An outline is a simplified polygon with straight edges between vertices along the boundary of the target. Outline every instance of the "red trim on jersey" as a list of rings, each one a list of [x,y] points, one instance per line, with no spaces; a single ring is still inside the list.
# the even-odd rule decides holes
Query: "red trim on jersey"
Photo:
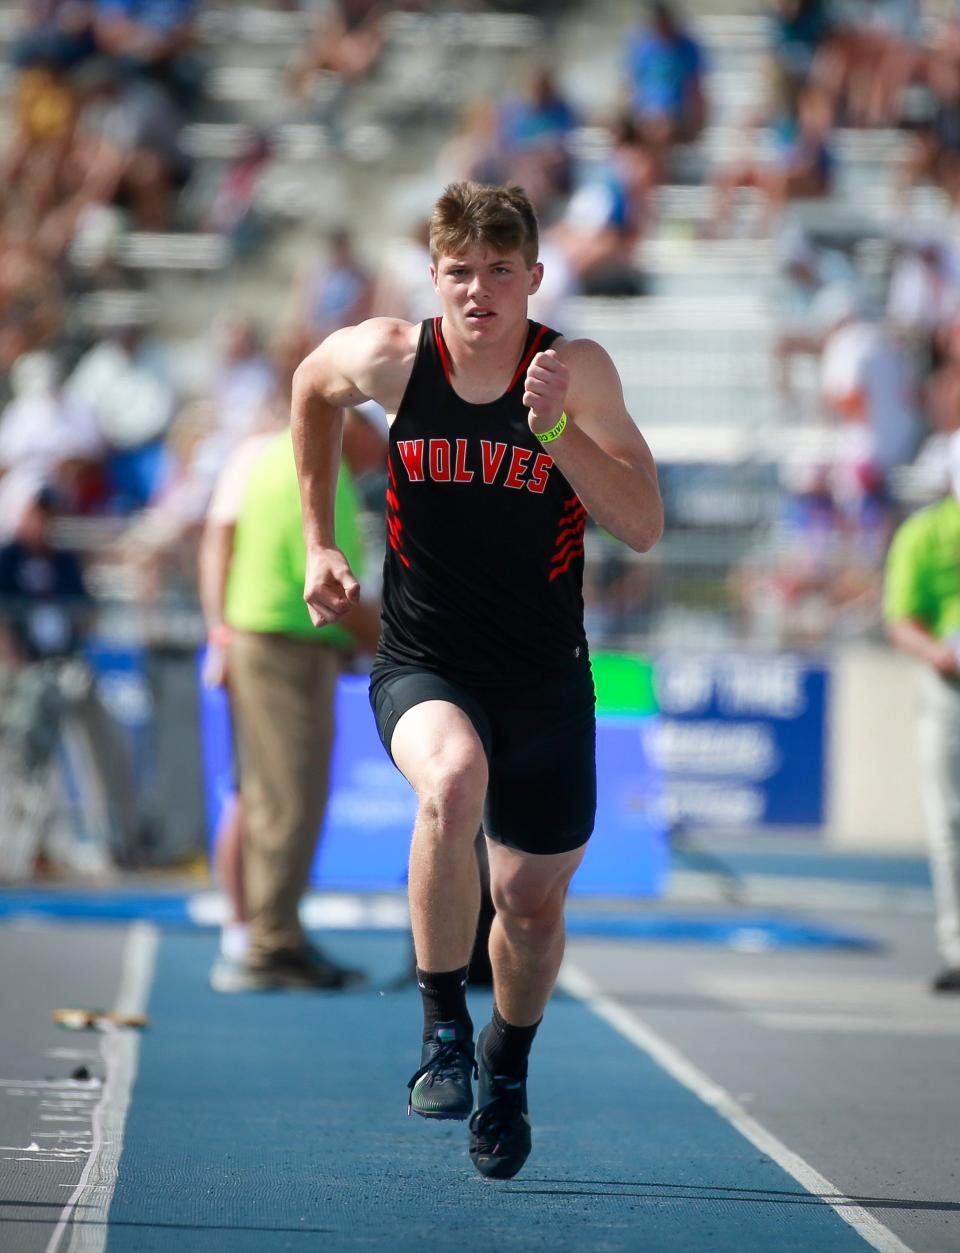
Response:
[[[388,536],[390,545],[396,552],[399,559],[405,567],[410,568],[411,563],[405,554],[400,549],[399,545],[392,535]]]
[[[558,549],[569,539],[583,534],[584,528],[582,524],[576,523],[569,526],[562,526],[558,534],[556,545]]]
[[[509,385],[507,392],[512,391],[521,377],[525,374],[530,362],[535,354],[539,344],[548,329],[546,326],[541,325],[538,330],[529,348],[522,358]]]
[[[391,548],[395,551],[401,562],[409,569],[411,563],[403,551],[403,523],[399,515],[399,500],[396,494],[397,479],[392,457],[388,456],[387,461],[387,468],[389,485],[386,494],[386,514],[387,538]]]
[[[564,511],[558,522],[558,533],[555,545],[555,551],[550,563],[552,567],[547,580],[551,582],[569,569],[574,560],[584,554],[584,535],[587,517],[587,511],[577,495],[564,501]]]
[[[577,549],[572,551],[564,563],[552,571],[549,576],[548,581],[551,582],[560,575],[566,572],[576,558],[583,554],[583,547],[582,545]]]
[[[570,554],[571,550],[579,547],[582,551],[583,545],[583,536],[580,534],[571,537],[558,547],[551,561],[551,565],[555,564],[565,559]]]
[[[437,346],[439,356],[444,375],[449,384],[451,381],[451,372],[448,351],[442,336],[441,325],[442,318],[438,316],[433,319],[435,341]]]
[[[540,325],[529,347],[523,355],[507,389],[507,394],[512,391],[526,371],[530,362],[537,351],[540,343],[549,328],[544,325]],[[442,369],[447,382],[451,383],[451,368],[448,350],[442,335],[441,325],[442,317],[437,315],[433,320],[434,336]]]

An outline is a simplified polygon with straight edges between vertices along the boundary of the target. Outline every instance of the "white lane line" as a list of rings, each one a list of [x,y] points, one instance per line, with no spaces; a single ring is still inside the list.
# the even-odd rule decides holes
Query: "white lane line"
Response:
[[[79,1181],[63,1209],[45,1253],[58,1253],[66,1233],[71,1235],[67,1253],[103,1253],[107,1236],[107,1218],[114,1190],[126,1119],[139,1057],[139,1032],[130,1030],[105,1034],[99,1048],[105,1066],[105,1079],[100,1100],[92,1112],[93,1139],[89,1156]],[[118,1013],[139,1014],[145,1011],[154,971],[159,933],[151,923],[134,923],[128,932],[120,983],[114,1008]],[[85,1203],[82,1210],[76,1209],[82,1197]]]
[[[788,1173],[804,1188],[824,1201],[873,1248],[882,1253],[911,1253],[910,1248],[871,1214],[853,1201],[757,1121],[727,1092],[636,1016],[601,991],[597,984],[581,970],[566,962],[558,982],[563,989],[578,999],[632,1043],[645,1052],[664,1070],[735,1127],[751,1143]]]

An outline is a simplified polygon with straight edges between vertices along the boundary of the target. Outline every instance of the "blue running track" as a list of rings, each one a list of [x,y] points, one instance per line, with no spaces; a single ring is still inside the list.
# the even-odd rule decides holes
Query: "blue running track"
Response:
[[[293,994],[217,996],[205,982],[216,944],[210,933],[164,932],[150,1002],[151,1027],[144,1034],[108,1227],[107,1253],[272,1253],[284,1250],[388,1250],[392,1253],[556,1250],[733,1253],[838,1253],[870,1247],[840,1217],[577,1000],[557,994],[535,1047],[530,1088],[535,1151],[521,1175],[504,1184],[482,1180],[469,1164],[465,1124],[431,1123],[406,1115],[406,1080],[418,1062],[420,1003],[414,989],[390,990],[406,959],[406,941],[397,935],[337,934],[323,939],[333,954],[364,966],[372,975],[368,989],[344,995]],[[471,1005],[478,1028],[489,1014],[489,1000],[478,994]]]

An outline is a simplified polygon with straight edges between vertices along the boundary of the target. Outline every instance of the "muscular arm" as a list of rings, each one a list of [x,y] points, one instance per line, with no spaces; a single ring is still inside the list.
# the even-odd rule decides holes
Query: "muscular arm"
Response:
[[[926,663],[946,677],[956,676],[960,670],[960,662],[954,649],[947,643],[937,638],[924,623],[915,618],[904,618],[888,623],[887,634],[891,642],[902,651]]]
[[[576,491],[591,516],[601,526],[636,551],[644,552],[652,548],[663,532],[663,512],[654,460],[647,444],[625,407],[620,378],[608,354],[592,340],[576,340],[563,344],[557,352],[550,351],[537,355],[528,372],[524,401],[531,409],[530,424],[533,431],[550,430],[564,410],[569,418],[563,434],[544,447]]]
[[[359,599],[359,586],[342,552],[337,548],[334,525],[336,485],[343,439],[343,409],[374,398],[392,413],[396,409],[411,367],[416,344],[416,328],[393,319],[375,319],[331,333],[298,367],[293,378],[291,424],[294,452],[300,489],[307,554],[307,573],[304,596],[315,626],[327,625],[342,616]]]

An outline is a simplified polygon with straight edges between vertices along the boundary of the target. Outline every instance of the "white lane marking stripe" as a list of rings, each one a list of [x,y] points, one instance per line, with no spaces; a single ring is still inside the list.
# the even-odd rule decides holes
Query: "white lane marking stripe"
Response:
[[[558,983],[632,1043],[645,1052],[664,1070],[727,1120],[751,1143],[780,1166],[809,1192],[821,1198],[872,1247],[882,1253],[911,1253],[910,1248],[871,1214],[853,1201],[746,1112],[727,1091],[712,1080],[671,1044],[656,1033],[634,1014],[603,993],[592,979],[579,969],[566,963]]]
[[[107,1218],[115,1186],[125,1124],[139,1057],[139,1033],[133,1030],[104,1034],[100,1047],[105,1069],[105,1080],[100,1100],[92,1112],[93,1139],[90,1154],[79,1180],[64,1208],[46,1249],[46,1253],[57,1253],[68,1230],[71,1236],[67,1253],[103,1253],[107,1236]],[[159,937],[158,929],[150,923],[134,923],[129,930],[120,983],[114,1008],[119,1013],[139,1014],[145,1011],[153,976]],[[86,1192],[84,1208],[78,1212],[77,1205]]]

